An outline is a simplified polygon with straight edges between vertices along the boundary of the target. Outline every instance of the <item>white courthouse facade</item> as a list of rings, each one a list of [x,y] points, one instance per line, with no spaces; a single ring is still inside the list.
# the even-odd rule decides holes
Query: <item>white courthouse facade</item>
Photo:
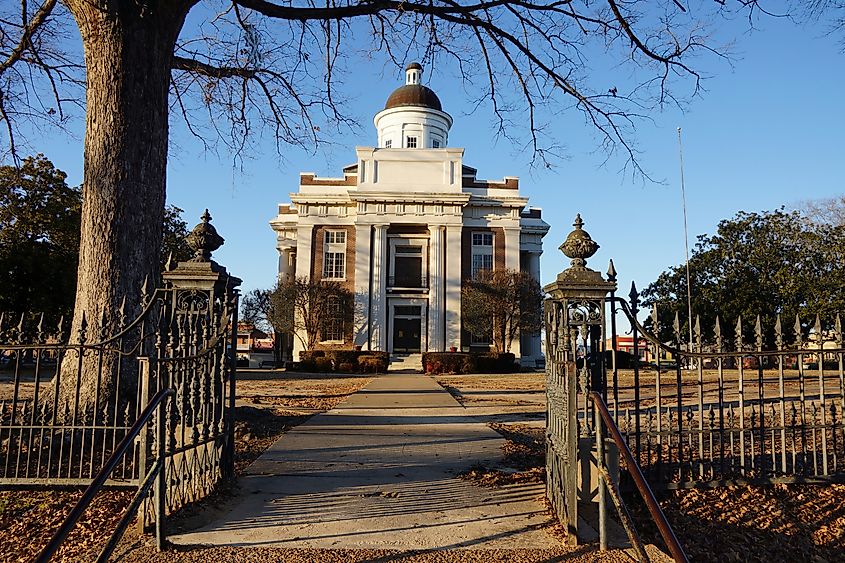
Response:
[[[435,92],[420,84],[422,68],[414,62],[406,69],[406,84],[393,92],[373,120],[378,134],[377,147],[356,147],[356,163],[344,168],[342,177],[321,178],[312,173],[300,173],[298,192],[290,194],[291,204],[280,204],[278,215],[270,223],[277,235],[280,280],[291,276],[340,281],[355,296],[353,319],[328,324],[320,337],[322,347],[389,351],[394,354],[436,351],[488,349],[484,336],[471,335],[461,327],[461,284],[481,268],[525,270],[539,281],[542,241],[549,228],[538,209],[527,207],[528,199],[520,195],[518,178],[506,177],[500,181],[478,180],[475,169],[463,164],[464,148],[450,148],[447,141],[453,118],[443,111]],[[526,365],[534,366],[542,357],[539,334],[523,334],[510,349]],[[293,360],[302,349],[299,339],[294,339]]]

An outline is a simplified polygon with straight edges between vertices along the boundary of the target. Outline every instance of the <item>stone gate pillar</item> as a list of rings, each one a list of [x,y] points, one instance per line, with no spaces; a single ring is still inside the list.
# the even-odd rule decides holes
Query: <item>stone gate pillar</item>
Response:
[[[616,289],[615,279],[605,280],[601,273],[586,267],[586,260],[596,253],[599,246],[582,227],[583,221],[578,213],[573,225],[574,229],[559,248],[571,261],[570,267],[558,274],[556,281],[543,287],[548,296],[544,306],[547,385],[547,444],[546,479],[547,497],[573,540],[577,542],[579,537],[579,502],[591,495],[589,464],[578,463],[591,451],[590,402],[586,392],[605,389],[604,362],[605,338],[605,300],[608,294]]]

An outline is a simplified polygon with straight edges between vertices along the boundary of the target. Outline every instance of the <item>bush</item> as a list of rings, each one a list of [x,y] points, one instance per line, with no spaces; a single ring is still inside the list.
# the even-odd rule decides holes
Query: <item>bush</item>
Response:
[[[333,364],[331,359],[327,357],[323,356],[319,356],[314,359],[314,363],[316,371],[321,372],[329,372],[333,371]]]
[[[497,354],[493,353],[434,352],[423,353],[423,365],[425,373],[436,374],[446,373],[451,374],[484,373],[511,373],[517,368],[514,354],[510,353]]]
[[[388,361],[386,352],[384,356],[368,353],[364,355],[361,355],[358,359],[359,370],[364,373],[381,373],[386,372]]]
[[[355,371],[358,363],[358,359],[361,354],[361,351],[349,350],[330,350],[325,352],[326,357],[331,359],[336,369],[343,371]],[[343,364],[348,364],[352,366],[344,370],[340,366]]]
[[[346,373],[351,373],[355,372],[355,367],[352,363],[346,362],[344,362],[337,365],[337,371],[338,371]]]

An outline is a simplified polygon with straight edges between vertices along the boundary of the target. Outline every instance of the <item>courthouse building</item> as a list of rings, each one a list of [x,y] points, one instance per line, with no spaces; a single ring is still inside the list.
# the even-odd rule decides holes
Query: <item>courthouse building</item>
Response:
[[[278,216],[270,222],[277,235],[280,279],[291,276],[340,281],[355,296],[353,319],[327,319],[320,336],[321,346],[389,351],[394,354],[412,354],[426,351],[479,350],[488,348],[487,335],[471,335],[461,327],[461,283],[481,269],[521,269],[539,280],[542,241],[549,228],[538,209],[527,207],[528,199],[519,194],[519,179],[510,176],[498,181],[477,179],[475,169],[463,163],[464,149],[449,147],[448,136],[453,121],[434,92],[421,84],[422,67],[414,62],[406,69],[406,83],[390,95],[383,110],[375,114],[376,147],[356,147],[356,162],[344,168],[341,177],[318,177],[313,173],[300,173],[298,191],[290,195],[291,204],[279,204]],[[527,366],[542,358],[539,334],[523,334],[510,349]],[[294,338],[293,359],[297,359],[302,344]]]

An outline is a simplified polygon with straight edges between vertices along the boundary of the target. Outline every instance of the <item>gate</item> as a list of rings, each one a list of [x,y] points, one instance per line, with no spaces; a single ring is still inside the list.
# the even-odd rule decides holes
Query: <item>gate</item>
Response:
[[[165,420],[157,420],[144,429],[105,484],[112,487],[138,488],[156,458],[163,457],[163,511],[169,513],[206,495],[218,481],[234,472],[233,418],[235,381],[234,338],[236,334],[239,280],[209,258],[222,243],[207,214],[187,239],[196,253],[193,259],[175,266],[168,261],[161,289],[141,290],[141,313],[129,322],[121,309],[110,324],[105,314],[84,318],[75,335],[63,331],[61,320],[53,330],[46,329],[44,319],[25,314],[13,321],[0,313],[0,487],[51,487],[88,485],[158,391],[172,388],[173,393],[160,410]],[[152,503],[147,501],[144,516],[147,523],[157,518]],[[93,384],[93,395],[80,392],[84,382]],[[164,444],[157,439],[158,422],[163,423]]]
[[[725,327],[717,317],[711,328],[704,328],[699,318],[694,319],[692,339],[682,338],[680,320],[676,313],[670,342],[662,342],[657,310],[651,310],[649,331],[639,322],[639,295],[633,283],[627,300],[616,295],[617,274],[611,260],[607,277],[586,267],[586,260],[598,250],[579,217],[561,249],[572,260],[571,266],[559,274],[555,282],[546,286],[545,320],[547,369],[547,497],[572,536],[579,536],[579,517],[601,510],[604,474],[616,482],[612,469],[618,458],[611,443],[597,444],[597,436],[607,435],[596,425],[594,403],[606,403],[614,428],[651,489],[788,482],[819,483],[845,480],[845,349],[840,316],[827,323],[816,317],[810,324],[797,317],[788,329],[780,317],[768,328],[758,316],[752,323],[739,319]],[[629,338],[628,354],[621,351],[620,338]],[[597,457],[596,451],[608,450],[607,459]],[[623,479],[619,485],[629,489],[634,483]],[[618,327],[630,327],[630,331],[620,336]]]

